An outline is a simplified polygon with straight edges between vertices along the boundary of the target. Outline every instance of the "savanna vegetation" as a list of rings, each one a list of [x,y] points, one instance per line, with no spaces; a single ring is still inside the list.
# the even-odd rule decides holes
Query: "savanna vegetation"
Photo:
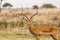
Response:
[[[14,9],[10,10],[12,9],[6,10],[8,9],[5,10],[4,8],[3,10],[0,14],[0,40],[37,40],[34,38],[36,37],[32,35],[29,31],[27,23],[23,18],[24,17],[19,15],[22,13],[21,9]],[[32,21],[34,22],[32,24],[35,26],[50,26],[55,25],[59,27],[60,27],[60,15],[59,17],[60,13],[59,15],[60,9],[38,9],[38,13],[40,13],[34,17]],[[35,12],[36,14],[36,9],[24,9],[23,12],[23,14],[27,15],[29,17],[33,15]],[[44,36],[42,34],[40,39],[42,40],[46,40],[44,39],[49,40],[53,40],[53,39],[50,35],[48,36]],[[32,10],[33,10],[33,11],[32,12]],[[59,35],[60,37],[60,34]]]

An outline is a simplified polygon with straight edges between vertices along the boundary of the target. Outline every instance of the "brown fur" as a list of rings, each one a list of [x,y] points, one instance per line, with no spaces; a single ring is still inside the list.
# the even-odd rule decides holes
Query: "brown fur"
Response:
[[[30,32],[34,35],[35,35],[37,40],[39,40],[41,34],[44,35],[51,35],[55,40],[59,40],[58,34],[59,32],[59,27],[55,26],[34,26],[32,25],[32,21],[30,21],[32,20],[28,21],[28,24]]]
[[[51,35],[55,40],[59,40],[58,36],[59,28],[57,26],[33,26],[33,24],[32,24],[32,17],[35,16],[36,14],[33,15],[30,19],[26,15],[22,14],[21,15],[25,16],[26,18],[24,18],[27,21],[27,24],[28,24],[30,32],[35,36],[36,36],[36,40],[40,40],[39,38],[40,38],[40,36],[42,33],[43,35]],[[27,18],[27,19],[26,19]]]
[[[33,26],[29,27],[30,32],[34,35],[36,36],[37,40],[39,40],[39,36],[42,34],[43,35],[51,35],[55,40],[59,40],[58,36],[59,28],[56,26]]]

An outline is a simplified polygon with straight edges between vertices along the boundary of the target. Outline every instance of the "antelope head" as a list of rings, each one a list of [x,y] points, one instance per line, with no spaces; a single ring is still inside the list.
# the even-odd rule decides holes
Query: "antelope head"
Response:
[[[39,13],[37,13],[33,15],[29,18],[25,15],[23,14],[19,14],[25,17],[22,18],[25,19],[28,25],[32,26],[32,20],[34,16],[38,14]]]

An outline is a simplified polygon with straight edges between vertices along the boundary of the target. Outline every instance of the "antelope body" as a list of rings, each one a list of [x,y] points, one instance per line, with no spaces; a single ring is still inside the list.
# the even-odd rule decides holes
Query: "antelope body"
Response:
[[[59,40],[58,33],[59,32],[59,28],[57,26],[33,26],[33,24],[32,24],[32,17],[38,14],[37,13],[33,15],[33,14],[31,18],[29,18],[25,15],[24,14],[20,14],[20,15],[23,15],[24,17],[26,17],[26,18],[24,18],[27,21],[27,24],[28,24],[29,28],[30,31],[33,35],[36,36],[36,40],[40,40],[40,36],[42,33],[43,35],[51,35],[55,40]],[[27,18],[27,19],[26,19]]]
[[[57,34],[58,32],[58,27],[54,26],[55,27],[51,26],[32,26],[34,27],[29,27],[30,32],[34,35],[38,35],[39,36],[41,34],[48,34],[46,35],[51,34]]]

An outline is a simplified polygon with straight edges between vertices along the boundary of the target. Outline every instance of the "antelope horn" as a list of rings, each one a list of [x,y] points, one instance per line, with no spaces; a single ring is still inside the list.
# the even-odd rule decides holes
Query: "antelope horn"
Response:
[[[27,18],[28,19],[29,19],[26,15],[22,14],[19,14]]]
[[[38,9],[36,9],[36,14],[32,15],[30,19],[32,19],[32,17],[38,14]]]
[[[32,17],[38,14],[37,12],[36,14],[32,15],[30,19],[32,19]]]

